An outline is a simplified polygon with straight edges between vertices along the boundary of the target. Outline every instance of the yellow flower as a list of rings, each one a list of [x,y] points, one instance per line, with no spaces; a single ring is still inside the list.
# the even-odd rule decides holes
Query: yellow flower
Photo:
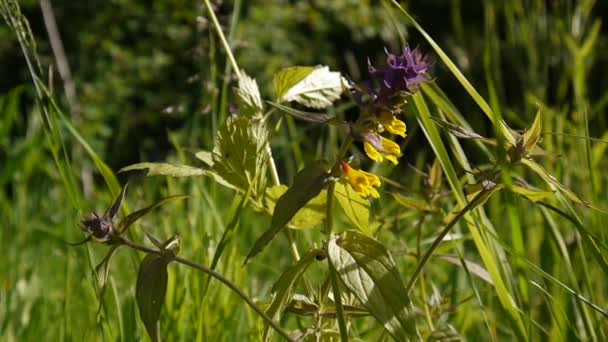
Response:
[[[389,111],[383,110],[376,116],[381,125],[388,131],[393,134],[399,135],[405,138],[406,134],[406,126],[404,122],[398,119]]]
[[[397,158],[400,157],[401,153],[399,146],[394,142],[378,135],[378,134],[370,133],[372,134],[367,134],[364,138],[364,149],[367,155],[374,161],[381,162],[385,159],[389,160],[396,165],[398,163]]]
[[[353,189],[356,192],[366,199],[369,195],[375,198],[379,198],[379,192],[374,188],[380,186],[380,179],[375,175],[359,170],[355,169],[351,167],[346,163],[342,162],[341,167],[347,181]]]

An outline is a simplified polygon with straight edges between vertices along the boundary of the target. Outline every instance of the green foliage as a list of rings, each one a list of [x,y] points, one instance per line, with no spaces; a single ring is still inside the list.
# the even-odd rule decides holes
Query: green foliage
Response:
[[[605,3],[596,0],[562,1],[409,2],[400,9],[395,2],[311,1],[212,1],[219,27],[207,18],[200,2],[156,0],[144,3],[52,2],[81,110],[75,110],[63,94],[67,81],[49,65],[57,63],[36,1],[0,0],[3,21],[0,27],[0,218],[5,224],[0,237],[5,263],[0,269],[0,340],[37,340],[42,334],[49,340],[137,340],[162,337],[167,340],[255,340],[280,335],[285,339],[416,340],[605,340],[607,251],[606,205],[608,126],[605,113],[607,106]],[[367,112],[345,95],[346,78],[357,83],[368,78],[367,63],[380,64],[386,57],[383,48],[396,54],[406,42],[431,55],[430,80],[405,104],[399,117],[407,123],[407,138],[397,139],[404,156],[395,167],[372,163],[365,157],[356,128],[373,129],[374,119],[359,128],[352,125]],[[138,220],[138,226],[111,243],[70,246],[65,241],[93,241],[78,230],[78,218],[90,210],[119,216],[116,227],[121,231]],[[340,174],[339,160],[368,171],[381,179],[380,199],[362,199]],[[126,203],[118,213],[120,183],[129,177],[130,202],[153,204],[131,213]],[[166,264],[182,248],[183,262],[167,273]],[[177,193],[189,193],[191,200],[161,207]],[[217,32],[223,32],[236,63],[230,63]],[[98,206],[119,197],[110,209]],[[333,165],[316,165],[314,160],[331,160]],[[270,243],[280,231],[287,238]],[[124,240],[142,248],[135,253]]]
[[[329,260],[338,273],[342,282],[374,316],[397,341],[407,341],[419,339],[414,312],[409,298],[396,266],[389,252],[382,244],[363,234],[352,231],[347,231],[340,237],[333,237],[330,241],[328,247]]]

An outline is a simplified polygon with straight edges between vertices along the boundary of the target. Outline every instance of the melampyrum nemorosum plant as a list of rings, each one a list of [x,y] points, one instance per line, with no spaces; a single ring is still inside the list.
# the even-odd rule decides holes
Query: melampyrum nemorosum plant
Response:
[[[474,132],[457,116],[446,116],[451,104],[427,74],[428,62],[419,50],[405,47],[401,55],[389,54],[385,65],[369,67],[371,80],[366,83],[354,84],[326,67],[294,67],[281,70],[274,76],[274,100],[263,101],[256,82],[239,69],[207,0],[205,1],[238,80],[235,94],[240,110],[225,121],[216,138],[213,151],[199,151],[196,155],[208,168],[160,163],[143,163],[126,167],[122,171],[148,169],[148,175],[184,176],[208,176],[241,195],[240,210],[248,205],[272,215],[270,228],[254,243],[245,263],[264,250],[278,233],[286,234],[295,263],[283,272],[273,287],[270,302],[262,309],[231,282],[214,270],[237,222],[233,220],[227,225],[209,268],[180,257],[180,241],[177,234],[164,242],[146,233],[154,248],[138,244],[125,236],[129,226],[156,207],[183,196],[173,196],[134,212],[115,224],[115,219],[125,196],[125,187],[111,207],[101,216],[94,213],[83,220],[81,228],[89,235],[83,242],[95,241],[109,246],[109,251],[97,268],[103,294],[111,256],[121,246],[147,253],[138,271],[136,295],[141,317],[151,338],[160,339],[158,324],[166,286],[168,264],[178,263],[198,270],[221,282],[240,296],[268,325],[261,335],[268,340],[274,330],[287,340],[301,339],[313,335],[318,338],[336,335],[336,325],[343,342],[355,334],[352,324],[361,316],[373,316],[389,335],[399,341],[458,336],[454,329],[439,326],[448,310],[430,306],[421,285],[420,298],[412,298],[410,294],[433,253],[459,220],[463,218],[482,260],[487,276],[493,283],[499,302],[512,319],[513,334],[523,340],[528,339],[530,326],[525,324],[526,315],[502,280],[511,274],[509,267],[497,259],[508,249],[495,244],[491,225],[483,216],[483,204],[498,191],[510,191],[571,220],[594,257],[605,270],[608,266],[600,252],[597,237],[585,230],[577,216],[569,214],[550,202],[553,198],[570,210],[569,201],[597,209],[558,181],[537,160],[548,155],[541,147],[542,113],[540,109],[530,128],[523,132],[511,130],[488,105],[440,48],[404,10],[397,6],[429,43],[439,57],[492,122],[496,132],[496,139],[486,138]],[[364,154],[374,161],[397,164],[402,152],[394,137],[406,137],[403,113],[415,116],[437,157],[427,176],[428,195],[423,201],[381,189],[383,180],[372,172],[363,171],[351,154],[354,142],[362,143]],[[423,219],[435,215],[444,219],[440,231],[426,251],[422,253],[419,230],[415,255],[418,265],[405,284],[387,247],[375,239],[380,229],[370,223],[370,202],[382,195],[389,193],[398,204],[421,213]],[[341,132],[342,143],[337,154],[328,156],[331,160],[309,161],[288,186],[279,179],[269,142],[273,117],[282,113],[314,125],[331,125]],[[58,152],[61,145],[55,114],[86,149],[110,187],[117,185],[114,177],[62,115],[39,74],[42,69],[36,57],[32,34],[15,1],[2,0],[0,6],[3,17],[17,36],[26,57],[43,111],[46,132],[55,146],[54,156],[73,201],[77,203],[73,181]],[[442,128],[456,138],[476,140],[488,156],[487,164],[474,167],[457,155],[465,174],[461,181],[449,160],[448,151],[441,141],[437,128]],[[288,228],[315,228],[323,223],[326,236],[301,256]],[[353,121],[319,111],[333,106],[342,97],[348,97],[358,107],[358,115]],[[277,322],[287,313],[315,317],[312,327],[287,333]],[[313,262],[323,262],[328,272],[319,292],[315,290],[303,275]],[[335,232],[334,209],[336,200],[355,230]],[[546,191],[533,186],[517,173],[521,168],[536,174],[550,187]],[[605,311],[582,296],[576,296],[582,310],[592,309],[607,317]],[[292,102],[318,111],[308,112],[293,108]],[[452,210],[446,213],[440,209],[442,202],[450,203]],[[294,292],[301,283],[306,289],[305,296]],[[427,99],[433,100],[434,107],[427,106]],[[444,189],[444,178],[451,189]]]

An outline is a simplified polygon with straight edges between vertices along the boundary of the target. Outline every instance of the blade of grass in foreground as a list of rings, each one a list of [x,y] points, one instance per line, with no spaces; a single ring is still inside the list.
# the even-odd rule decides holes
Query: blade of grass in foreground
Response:
[[[525,327],[519,312],[521,311],[515,303],[506,283],[501,275],[497,256],[493,253],[491,248],[487,244],[480,231],[480,227],[485,225],[483,220],[476,219],[470,215],[465,215],[465,221],[470,231],[481,258],[495,285],[496,293],[502,306],[510,315],[516,328],[515,331],[520,340],[527,340],[527,335]],[[459,205],[463,207],[467,206],[467,200],[459,181],[456,172],[437,129],[430,118],[430,112],[422,94],[419,93],[413,96],[413,104],[418,121],[433,150],[440,162],[453,192]],[[481,208],[476,211],[481,213]],[[487,227],[484,229],[493,230]]]

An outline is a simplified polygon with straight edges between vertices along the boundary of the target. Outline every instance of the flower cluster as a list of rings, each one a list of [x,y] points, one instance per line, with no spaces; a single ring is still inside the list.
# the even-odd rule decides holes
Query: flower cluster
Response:
[[[429,66],[426,56],[417,48],[412,50],[408,47],[404,47],[402,55],[397,55],[387,52],[387,64],[376,67],[370,64],[368,66],[372,81],[353,87],[351,91],[354,99],[361,111],[361,115],[353,127],[352,133],[356,139],[363,142],[365,152],[369,158],[377,162],[388,160],[396,165],[401,154],[400,146],[393,141],[380,135],[385,131],[402,137],[406,137],[406,125],[399,117],[407,97],[415,93],[419,89],[420,84],[428,80],[427,73]],[[343,164],[342,169],[346,180],[354,190],[364,197],[379,197],[376,187],[380,186],[380,181],[378,177]]]

